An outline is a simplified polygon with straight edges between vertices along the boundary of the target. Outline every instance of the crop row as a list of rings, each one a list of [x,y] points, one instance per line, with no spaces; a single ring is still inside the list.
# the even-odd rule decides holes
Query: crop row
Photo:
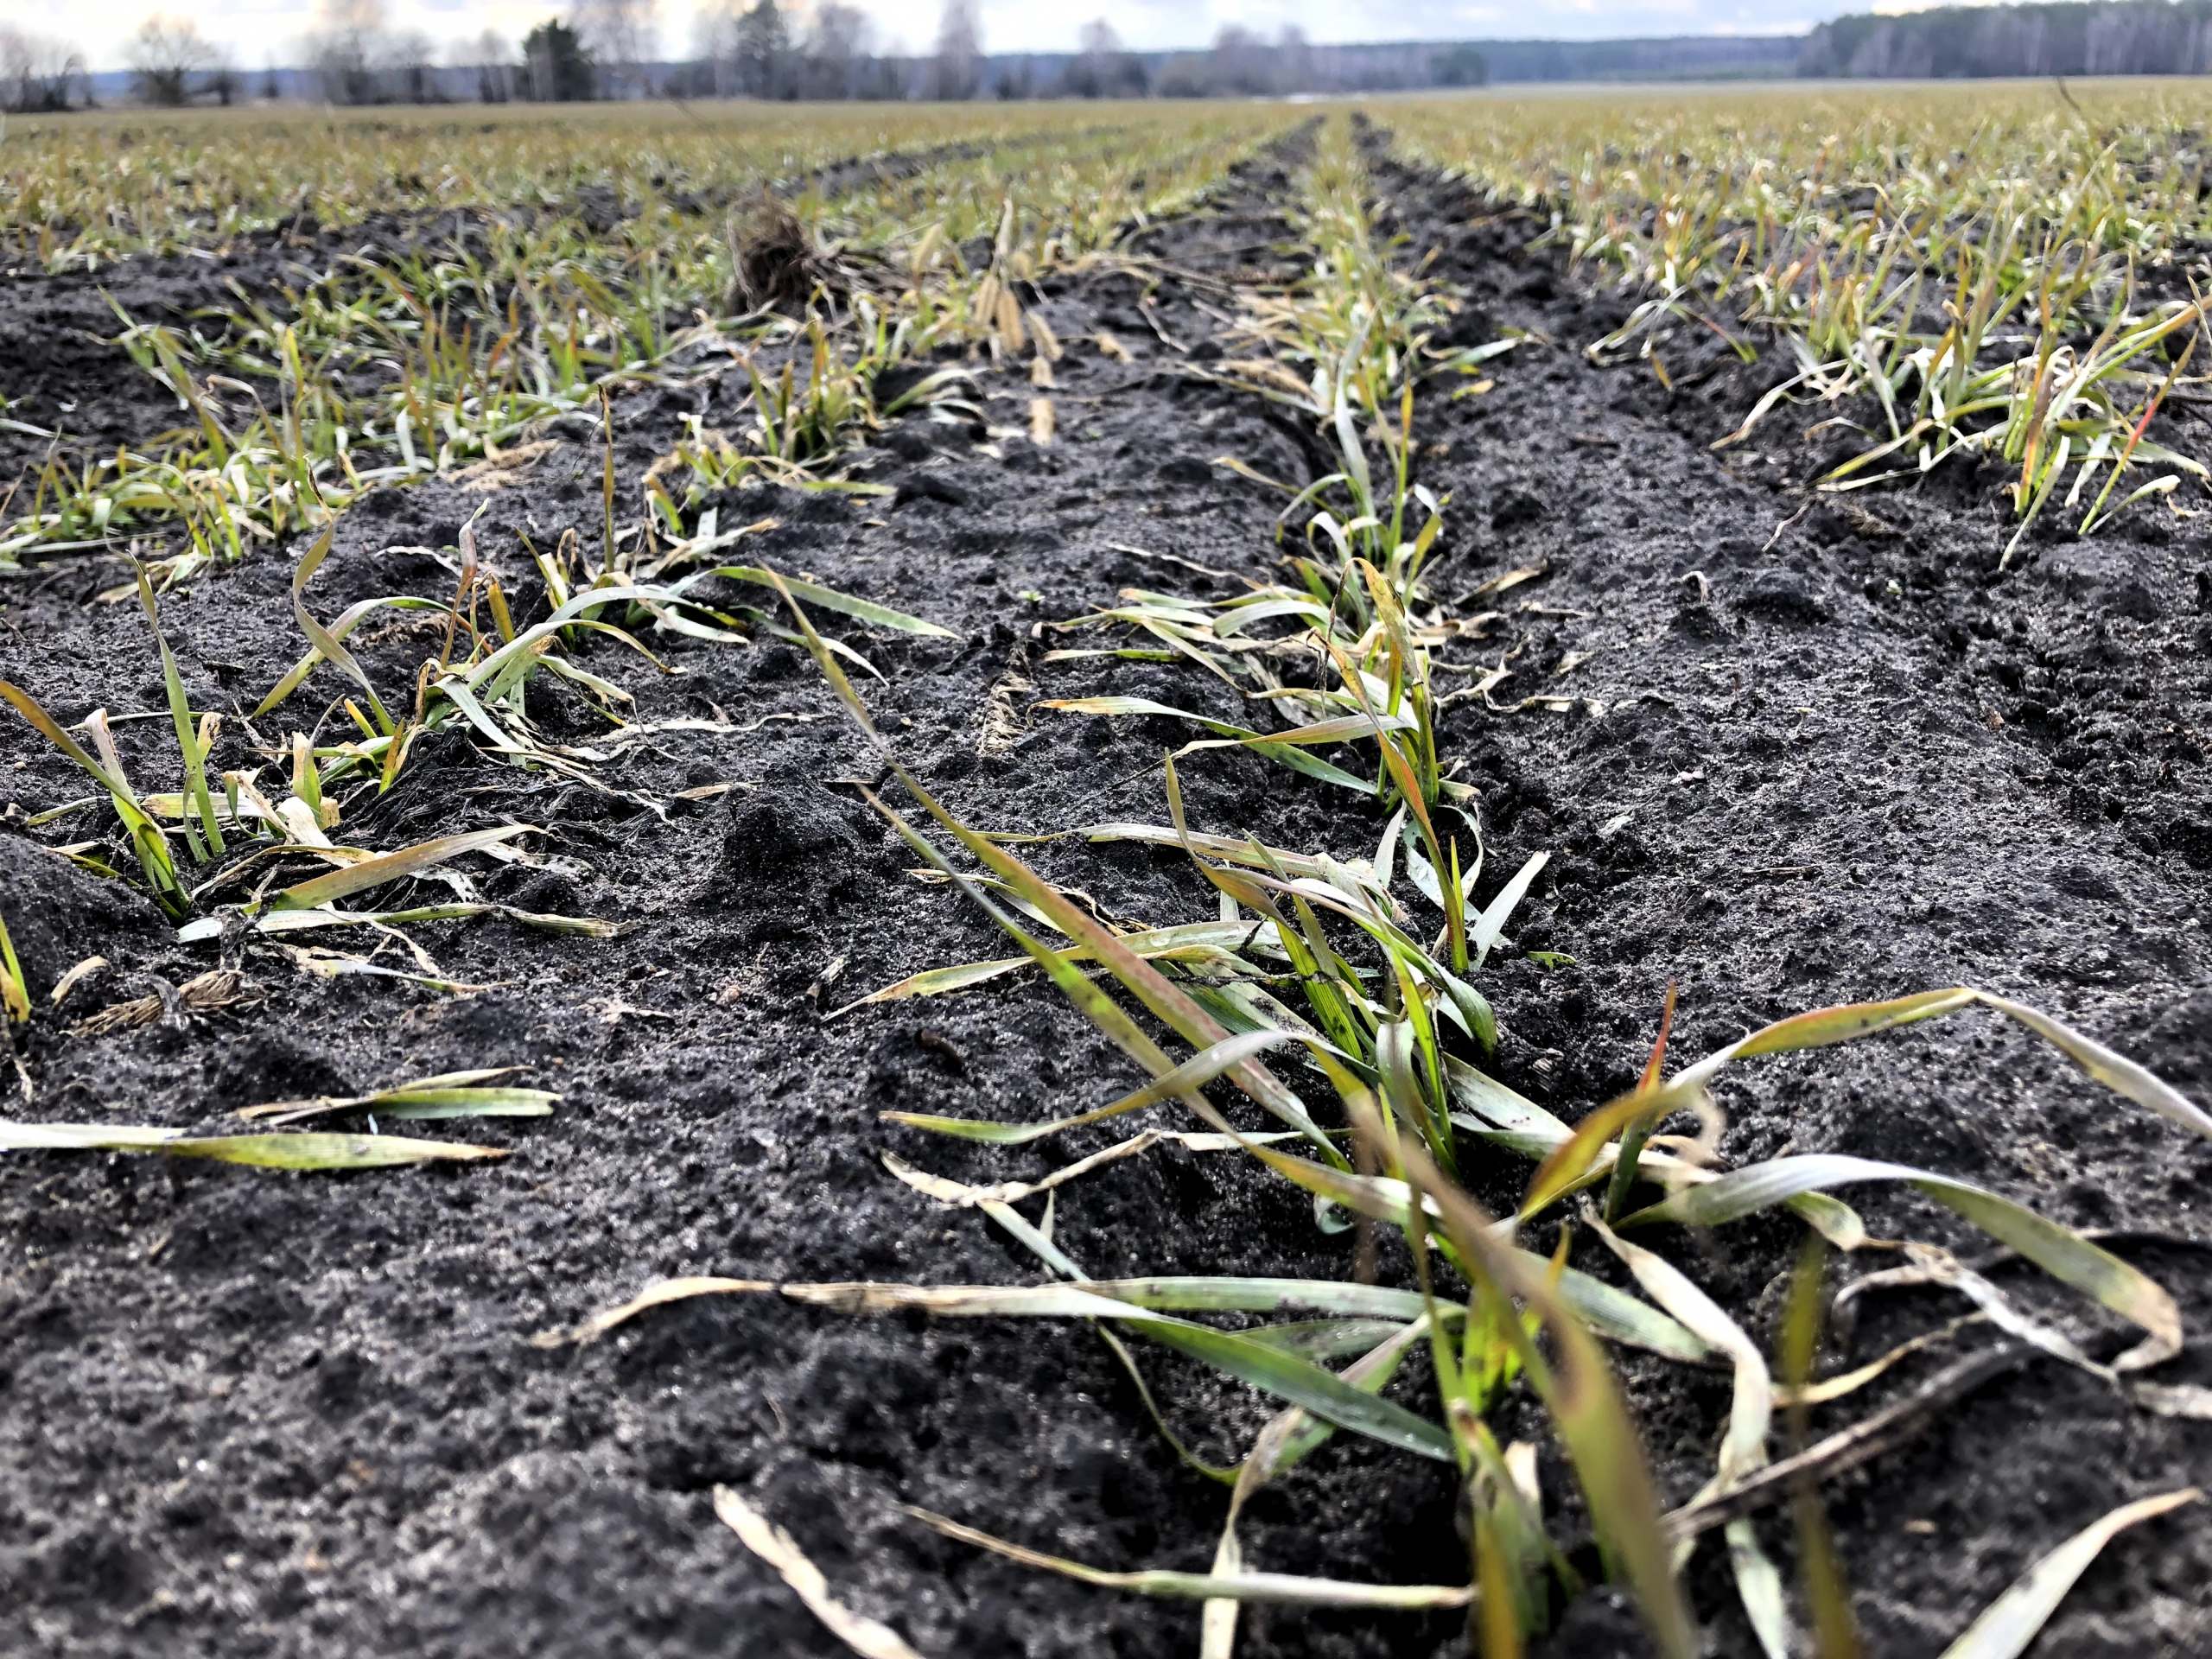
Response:
[[[1634,309],[1592,353],[1640,356],[1665,381],[1673,335],[1718,333],[1746,361],[1770,352],[1782,362],[1724,444],[1740,441],[1782,404],[1809,407],[1853,448],[1817,485],[1835,493],[1921,476],[1954,456],[1986,459],[2005,467],[2017,526],[2004,560],[2046,510],[2069,513],[2085,535],[2128,506],[2209,476],[2202,462],[2158,441],[2157,417],[2176,391],[2203,382],[2187,372],[2208,324],[2197,261],[2211,225],[2205,137],[2190,103],[2170,89],[2009,87],[1967,98],[1929,89],[1612,99],[1538,99],[1505,105],[1422,103],[1393,112],[1401,139],[1417,157],[1460,176],[1500,207],[1534,211],[1548,226],[1543,239],[1625,294]]]

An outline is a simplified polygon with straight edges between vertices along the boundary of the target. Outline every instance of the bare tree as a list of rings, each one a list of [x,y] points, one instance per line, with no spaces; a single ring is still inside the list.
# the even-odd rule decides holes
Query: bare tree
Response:
[[[875,101],[899,101],[912,95],[904,41],[893,41],[856,65],[860,99]]]
[[[1211,91],[1251,95],[1263,94],[1273,90],[1273,54],[1256,33],[1238,24],[1229,24],[1219,29],[1211,49]]]
[[[1285,24],[1277,37],[1274,82],[1277,92],[1292,92],[1313,90],[1315,75],[1314,54],[1303,29],[1294,24]]]
[[[84,106],[92,107],[94,102],[90,78],[83,58],[75,47],[61,38],[47,37],[38,42],[33,53],[32,78],[36,89],[38,107],[49,111],[62,111],[71,107],[71,89],[73,83],[81,92]]]
[[[322,0],[316,29],[307,38],[307,55],[323,99],[334,104],[362,104],[374,101],[378,95],[377,70],[385,55],[385,15],[382,0]]]
[[[979,87],[982,52],[980,29],[973,0],[946,0],[940,19],[931,77],[931,93],[933,98],[948,100],[965,100],[974,98]]]
[[[857,6],[832,0],[818,8],[802,48],[804,94],[810,98],[839,99],[861,96],[869,52],[871,27],[867,15]]]
[[[82,60],[74,49],[60,40],[8,27],[0,27],[0,107],[23,112],[58,112],[70,108],[73,88],[81,87],[87,105],[91,103],[90,83],[85,74]]]
[[[387,95],[397,102],[421,105],[441,101],[434,65],[436,50],[435,43],[426,33],[412,29],[392,37],[387,44],[381,66]]]
[[[693,36],[693,63],[681,78],[680,84],[686,94],[730,97],[736,88],[736,36],[737,12],[734,0],[707,0],[694,13]]]
[[[176,107],[188,102],[192,94],[191,78],[216,61],[214,50],[189,18],[172,18],[156,14],[146,18],[132,38],[127,54],[133,74],[134,89],[140,100],[149,105]]]
[[[450,49],[449,62],[455,70],[474,77],[478,101],[486,104],[507,103],[514,95],[517,54],[506,39],[495,29],[486,29],[473,40],[457,43]]]
[[[1102,17],[1085,25],[1079,35],[1079,50],[1063,79],[1063,89],[1071,95],[1090,98],[1141,95],[1145,89],[1145,73],[1140,61],[1124,50],[1118,35],[1109,22]]]
[[[643,96],[643,66],[649,58],[658,33],[658,0],[573,0],[570,22],[616,97]]]

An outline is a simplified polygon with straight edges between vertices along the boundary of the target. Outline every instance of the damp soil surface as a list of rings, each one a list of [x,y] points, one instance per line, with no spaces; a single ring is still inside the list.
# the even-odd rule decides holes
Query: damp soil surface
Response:
[[[1116,1140],[1124,1122],[999,1152],[885,1124],[886,1110],[1030,1121],[1105,1102],[1135,1085],[1133,1068],[1048,988],[1020,975],[968,995],[836,1011],[907,973],[1007,950],[957,894],[927,881],[852,785],[885,780],[803,653],[758,629],[749,642],[583,640],[578,659],[634,695],[635,741],[542,676],[531,695],[540,734],[604,756],[573,780],[521,772],[454,736],[428,741],[389,791],[349,800],[340,839],[378,849],[512,821],[543,826],[518,862],[460,865],[484,898],[625,925],[610,940],[551,936],[493,917],[321,944],[474,989],[310,973],[267,942],[181,945],[135,886],[92,876],[51,849],[109,836],[96,811],[30,825],[83,780],[11,715],[0,728],[0,900],[39,1001],[75,963],[105,957],[22,1035],[22,1118],[235,1128],[236,1108],[508,1065],[563,1096],[552,1117],[432,1127],[508,1151],[498,1163],[328,1177],[100,1154],[7,1157],[0,1181],[0,1649],[29,1654],[817,1656],[824,1630],[710,1513],[728,1484],[791,1532],[850,1606],[893,1623],[924,1655],[1147,1655],[1195,1649],[1197,1609],[1079,1587],[937,1539],[898,1513],[911,1503],[1101,1567],[1207,1565],[1226,1493],[1178,1460],[1113,1354],[1079,1327],[840,1315],[739,1296],[672,1306],[583,1348],[531,1342],[668,1276],[1033,1283],[1037,1262],[986,1223],[893,1179],[884,1154],[962,1181],[1033,1176]],[[2043,537],[2005,572],[1993,480],[1959,474],[1843,503],[1804,491],[1822,457],[1785,418],[1715,454],[1763,383],[1732,366],[1658,383],[1582,353],[1625,312],[1529,245],[1534,228],[1392,164],[1374,137],[1386,209],[1460,296],[1453,343],[1519,335],[1480,394],[1423,403],[1420,478],[1450,505],[1433,591],[1475,627],[1446,655],[1488,692],[1454,702],[1442,732],[1489,833],[1483,901],[1534,852],[1551,855],[1490,975],[1503,1078],[1570,1119],[1634,1080],[1672,980],[1682,1056],[1807,1006],[1969,982],[2032,1002],[2212,1097],[2211,543],[2201,522],[2139,510],[2091,542]],[[1309,478],[1328,454],[1298,416],[1205,378],[1239,284],[1286,281],[1294,149],[1243,170],[1204,213],[1150,233],[1132,265],[1047,286],[1039,308],[1066,348],[1051,391],[979,365],[975,416],[891,423],[853,461],[875,497],[749,488],[717,504],[745,558],[930,617],[954,640],[845,628],[874,718],[907,765],[971,823],[1028,833],[1166,817],[1158,762],[1187,727],[1052,712],[1042,700],[1115,693],[1245,719],[1221,682],[1179,664],[1048,655],[1122,637],[1055,628],[1134,588],[1224,596],[1271,569],[1276,497],[1212,462]],[[2208,1148],[2101,1092],[2014,1030],[1965,1016],[1861,1047],[1767,1064],[1722,1085],[1727,1160],[1830,1150],[1925,1165],[2102,1230],[2205,1323]],[[2080,1371],[2044,1361],[2002,1375],[1822,1495],[1870,1652],[1935,1655],[2036,1555],[2118,1503],[2199,1477],[2212,1427],[2145,1414]],[[1247,1160],[1160,1147],[1061,1189],[1053,1237],[1089,1274],[1352,1274],[1356,1244]],[[518,463],[369,495],[346,515],[309,598],[324,618],[365,597],[452,593],[462,524],[529,618],[544,608],[524,545],[601,534],[600,444],[559,436]],[[1268,1570],[1419,1582],[1465,1578],[1449,1471],[1341,1434],[1247,1511],[1245,1558]],[[163,604],[194,707],[226,711],[218,764],[270,768],[255,747],[340,715],[329,669],[273,715],[247,715],[303,648],[277,552],[208,573]],[[65,559],[0,586],[0,669],[66,721],[162,711],[161,671],[137,610],[92,602],[116,567]],[[2052,1653],[2193,1652],[2212,1641],[2212,1527],[2184,1512],[2115,1543],[2053,1621]],[[1381,831],[1357,798],[1219,749],[1181,768],[1193,825],[1351,858]],[[1669,1503],[1704,1484],[1727,1409],[1726,1377],[1622,1353],[1619,1363]],[[1214,900],[1179,856],[1057,839],[1027,850],[1112,918],[1155,925],[1211,917]],[[1249,1611],[1240,1651],[1335,1658],[1469,1651],[1454,1619]],[[1663,1247],[1770,1341],[1796,1232],[1758,1220]],[[1147,1349],[1138,1360],[1171,1421],[1201,1457],[1234,1460],[1268,1414],[1256,1399]],[[617,403],[613,444],[627,499],[684,414],[741,427],[744,374]],[[1929,1289],[1867,1297],[1825,1360],[1840,1370],[1963,1311]],[[403,700],[442,628],[394,610],[352,641],[388,700]],[[1601,1589],[1560,1608],[1547,1653],[1640,1652],[1628,1610]],[[1875,1233],[1976,1248],[1942,1211],[1874,1188],[1854,1193]],[[1688,1571],[1712,1652],[1752,1650],[1711,1542]],[[2114,1335],[2007,1264],[1990,1269],[2021,1303],[2110,1351]],[[116,727],[142,788],[167,787],[162,719]],[[1925,1382],[1929,1359],[1815,1417],[1822,1433]],[[1585,1532],[1566,1465],[1547,1448],[1543,1487],[1567,1543]],[[220,965],[241,976],[222,1007],[196,1008],[179,988]],[[144,1024],[85,1035],[95,1010],[152,996]],[[1510,1205],[1526,1166],[1478,1178],[1486,1201]],[[2212,1383],[2194,1346],[2160,1380]],[[1541,1440],[1535,1414],[1509,1405],[1499,1432]],[[1037,396],[1054,401],[1053,442],[1029,436]]]
[[[479,210],[454,210],[431,214],[377,213],[340,226],[325,226],[304,213],[274,229],[241,233],[219,245],[168,254],[131,257],[95,271],[49,274],[29,269],[0,275],[0,500],[18,497],[17,512],[27,510],[41,472],[53,461],[71,475],[124,448],[149,457],[199,438],[194,410],[117,343],[133,325],[220,339],[243,308],[298,294],[359,260],[377,260],[476,244],[490,215]],[[282,407],[273,381],[257,387],[232,374],[199,389],[211,412],[231,430],[238,430],[256,414],[255,391],[265,410]],[[605,229],[613,212],[602,203],[576,205],[578,217]]]
[[[330,224],[305,211],[271,228],[240,232],[219,243],[168,254],[129,257],[92,273],[43,273],[29,260],[14,269],[0,247],[0,503],[35,493],[38,474],[53,461],[72,474],[124,448],[148,456],[199,442],[196,412],[115,342],[132,325],[220,339],[249,306],[274,306],[361,263],[381,264],[411,256],[482,251],[492,223],[571,219],[590,233],[605,235],[633,215],[639,205],[592,186],[558,203],[499,211],[480,207],[429,213],[373,213]],[[984,156],[992,147],[964,142],[845,157],[796,176],[749,188],[671,193],[665,204],[680,215],[727,219],[738,227],[769,198],[835,198]],[[277,383],[236,368],[196,388],[212,414],[234,431],[261,410],[282,407]],[[1118,130],[1095,125],[1052,137],[1105,141]],[[381,375],[355,374],[357,391],[385,386]],[[1001,151],[1046,142],[1041,135],[995,147]],[[668,320],[679,327],[692,319],[680,311]]]

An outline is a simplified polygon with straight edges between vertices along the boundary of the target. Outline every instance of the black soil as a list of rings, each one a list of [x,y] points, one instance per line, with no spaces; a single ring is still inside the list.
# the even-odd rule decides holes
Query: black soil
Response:
[[[219,338],[241,304],[299,292],[341,268],[348,259],[468,243],[485,215],[456,211],[410,216],[380,214],[335,228],[303,217],[271,230],[241,234],[222,245],[171,255],[127,258],[90,276],[10,270],[0,275],[0,502],[15,493],[16,512],[28,510],[39,472],[54,458],[69,473],[112,455],[120,446],[149,456],[195,433],[196,418],[188,405],[114,343],[127,325],[154,326]],[[216,413],[236,431],[255,413],[252,401],[232,388],[202,388]]]
[[[216,244],[163,256],[128,257],[91,274],[40,272],[22,249],[20,270],[4,264],[9,250],[0,245],[0,505],[14,492],[28,502],[49,458],[73,472],[124,447],[156,455],[175,441],[196,441],[196,418],[188,406],[114,344],[130,323],[219,339],[245,303],[270,303],[345,273],[350,262],[460,248],[479,251],[493,214],[480,207],[434,213],[377,213],[329,225],[305,211],[273,227],[241,232]],[[690,190],[669,179],[660,200],[681,218],[705,218],[740,229],[766,197],[834,199],[986,154],[986,145],[961,143],[847,157],[763,188]],[[541,223],[563,217],[604,234],[644,205],[595,186],[572,196],[498,215]],[[233,386],[200,387],[218,416],[238,430],[257,412],[251,398]],[[1116,130],[1101,126],[1056,137],[1104,140]],[[262,389],[264,407],[279,407],[274,383]],[[671,319],[678,327],[692,319],[681,310]]]
[[[75,961],[110,958],[22,1039],[30,1118],[222,1125],[233,1108],[484,1065],[524,1065],[565,1096],[553,1118],[464,1126],[513,1154],[498,1165],[327,1178],[90,1155],[0,1163],[0,1651],[100,1655],[824,1654],[825,1633],[709,1514],[710,1488],[732,1484],[794,1533],[852,1605],[894,1622],[923,1654],[1154,1654],[1195,1646],[1196,1609],[1087,1591],[935,1541],[893,1510],[907,1502],[1103,1566],[1206,1564],[1225,1494],[1176,1461],[1108,1351],[1076,1328],[841,1317],[729,1299],[664,1311],[580,1351],[530,1343],[669,1274],[1009,1283],[1035,1267],[975,1215],[941,1209],[886,1174],[882,1153],[970,1180],[1036,1173],[1115,1139],[1111,1127],[1007,1154],[884,1126],[886,1109],[1030,1119],[1112,1098],[1132,1068],[1038,984],[825,1016],[913,969],[1005,949],[952,893],[928,884],[842,779],[879,777],[802,654],[765,636],[740,648],[656,637],[668,677],[605,642],[583,654],[636,692],[640,721],[707,720],[624,748],[600,773],[620,794],[554,786],[448,740],[347,812],[344,838],[378,848],[515,818],[550,827],[529,864],[477,872],[490,897],[630,924],[612,941],[555,938],[492,920],[415,930],[461,996],[391,979],[310,977],[265,946],[175,946],[147,902],[40,849],[107,832],[94,813],[24,829],[82,781],[12,715],[0,728],[0,899],[38,997]],[[1736,380],[1668,397],[1643,370],[1593,367],[1579,349],[1618,317],[1507,221],[1418,176],[1386,173],[1395,214],[1468,302],[1454,338],[1530,329],[1484,396],[1427,403],[1423,480],[1452,498],[1436,588],[1463,613],[1500,613],[1454,659],[1513,668],[1491,696],[1448,721],[1491,836],[1490,887],[1535,849],[1553,854],[1515,938],[1574,964],[1496,968],[1505,1075],[1570,1117],[1631,1079],[1672,977],[1683,1055],[1810,1004],[1967,981],[2018,995],[2147,1062],[2200,1101],[2212,1092],[2212,944],[2205,937],[2212,548],[2199,524],[2139,512],[2091,542],[2046,537],[2000,577],[2003,523],[1982,479],[1805,509],[1811,454],[1782,416],[1746,451],[1710,452],[1749,399]],[[1306,476],[1312,438],[1268,404],[1197,379],[1225,282],[1281,278],[1287,158],[1247,168],[1216,207],[1149,239],[1154,276],[1094,276],[1042,296],[1060,340],[1055,443],[1028,442],[1025,378],[984,374],[986,421],[898,423],[855,462],[893,497],[735,493],[722,523],[775,518],[748,556],[942,621],[956,642],[849,632],[882,674],[865,692],[903,757],[972,823],[1028,830],[1163,815],[1157,760],[1183,728],[1055,715],[1035,701],[1114,690],[1233,716],[1219,682],[1166,665],[1040,660],[1122,587],[1231,591],[1155,554],[1258,576],[1272,559],[1271,499],[1209,462]],[[2015,1032],[1966,1020],[1753,1072],[1724,1088],[1730,1159],[1829,1149],[1900,1159],[1978,1180],[2119,1239],[2202,1323],[2207,1148],[2092,1088]],[[1825,1492],[1871,1652],[1936,1654],[2035,1555],[2113,1504],[2197,1477],[2212,1428],[2145,1415],[2082,1374],[2043,1363],[1987,1386],[1908,1447]],[[1090,1272],[1351,1273],[1351,1245],[1243,1160],[1155,1151],[1064,1189],[1054,1236]],[[373,594],[447,594],[463,520],[514,593],[537,593],[520,543],[599,533],[599,448],[573,442],[515,471],[372,495],[348,514],[312,593],[323,616]],[[1449,1475],[1342,1435],[1249,1512],[1247,1555],[1268,1569],[1423,1581],[1465,1575]],[[159,668],[135,610],[88,603],[115,567],[60,562],[0,588],[0,668],[65,720],[161,709]],[[2115,1544],[2064,1606],[2045,1651],[2187,1653],[2212,1637],[2212,1529],[2183,1513]],[[217,569],[165,604],[194,706],[228,709],[221,765],[254,764],[244,715],[301,650],[281,556]],[[1183,769],[1198,824],[1355,856],[1380,827],[1255,759],[1213,753]],[[1622,1360],[1668,1498],[1705,1480],[1727,1403],[1725,1378]],[[1053,842],[1037,861],[1116,915],[1157,925],[1210,916],[1213,901],[1177,859]],[[1329,1656],[1466,1652],[1452,1622],[1250,1613],[1242,1652]],[[1793,1229],[1755,1222],[1668,1247],[1766,1337],[1796,1247]],[[1233,1459],[1267,1414],[1247,1395],[1147,1353],[1149,1379],[1202,1454]],[[744,376],[616,405],[625,490],[674,442],[682,410],[739,426]],[[71,1029],[97,1007],[172,988],[225,960],[246,976],[241,1001],[100,1038]],[[1863,1357],[1959,1310],[1925,1292],[1869,1302],[1843,1357]],[[1637,1652],[1634,1621],[1602,1592],[1564,1611],[1552,1653]],[[402,621],[365,627],[356,652],[393,699],[439,639]],[[1689,1572],[1713,1652],[1750,1649],[1713,1548]],[[1942,1211],[1866,1192],[1874,1230],[1971,1245]],[[587,704],[548,688],[534,713],[555,739],[605,742]],[[166,786],[156,722],[118,728],[143,787]],[[340,690],[326,670],[285,714],[309,721]],[[2065,1320],[2073,1306],[2000,1268],[2023,1302]],[[1576,1501],[1554,1456],[1546,1493],[1572,1534]],[[2161,1380],[2212,1382],[2195,1348]],[[1485,580],[1529,565],[1544,574],[1494,596]]]

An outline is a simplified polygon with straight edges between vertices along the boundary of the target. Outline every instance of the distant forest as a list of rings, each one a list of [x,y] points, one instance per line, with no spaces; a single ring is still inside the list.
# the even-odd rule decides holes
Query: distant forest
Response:
[[[130,70],[89,73],[73,50],[37,32],[0,23],[0,109],[42,111],[127,101],[156,105],[307,99],[340,104],[498,102],[647,97],[905,100],[1156,97],[1288,96],[1540,83],[1857,78],[1934,78],[2212,73],[2212,0],[2079,0],[1841,17],[1801,36],[1693,36],[1610,41],[1496,41],[1316,45],[1292,28],[1270,36],[1232,24],[1203,51],[1129,50],[1103,18],[1079,27],[1065,53],[989,54],[973,0],[944,0],[929,53],[886,50],[859,7],[836,0],[800,8],[778,0],[711,0],[698,11],[689,56],[672,61],[653,55],[659,0],[571,0],[518,42],[492,31],[442,48],[421,33],[387,28],[382,0],[321,0],[323,14],[291,67],[241,65],[186,20],[151,18],[125,46]]]
[[[1820,26],[1806,37],[1796,59],[1797,73],[1819,76],[1901,78],[2130,75],[2140,73],[2202,74],[2212,70],[2212,0],[2069,0],[2065,3],[1979,8],[1958,6],[1900,16],[1852,16]]]

